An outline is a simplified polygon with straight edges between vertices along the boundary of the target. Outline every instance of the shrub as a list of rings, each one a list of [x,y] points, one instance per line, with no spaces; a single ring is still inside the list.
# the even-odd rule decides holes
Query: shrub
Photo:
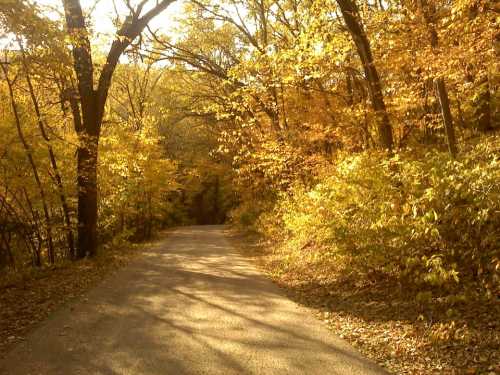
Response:
[[[500,199],[499,138],[492,137],[466,151],[459,160],[451,160],[447,154],[433,150],[419,155],[409,149],[390,157],[372,151],[349,156],[340,156],[336,164],[323,172],[321,182],[310,188],[297,184],[286,193],[281,195],[273,211],[261,215],[257,226],[264,235],[277,237],[277,233],[286,233],[284,244],[296,252],[304,252],[310,245],[318,248],[334,262],[341,262],[359,275],[381,275],[394,278],[407,287],[430,287],[449,294],[473,290],[489,296],[495,295],[499,285],[500,253]]]

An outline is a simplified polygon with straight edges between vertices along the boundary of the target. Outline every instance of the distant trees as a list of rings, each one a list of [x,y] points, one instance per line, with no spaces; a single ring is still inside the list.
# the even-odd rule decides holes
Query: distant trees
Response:
[[[452,118],[456,117],[464,132],[473,132],[487,117],[476,113],[493,113],[490,99],[483,93],[485,85],[467,85],[462,75],[476,43],[473,35],[488,44],[484,36],[491,32],[486,14],[470,19],[470,9],[477,6],[466,1],[452,6],[436,0],[378,3],[343,0],[303,4],[288,0],[265,3],[252,0],[236,4],[230,1],[206,2],[193,2],[183,22],[184,36],[175,43],[158,35],[154,36],[156,56],[172,61],[190,77],[195,70],[200,83],[210,82],[210,89],[204,99],[197,102],[199,111],[227,121],[227,129],[221,133],[225,147],[237,157],[238,165],[245,165],[267,147],[284,155],[276,169],[288,173],[291,169],[283,167],[288,147],[303,150],[295,153],[294,163],[304,163],[302,156],[315,154],[319,149],[329,155],[340,149],[357,150],[378,146],[390,150],[420,140],[440,144],[448,143],[452,154],[457,153],[458,143]],[[494,56],[486,49],[478,49],[474,59],[485,75],[492,67]],[[458,30],[467,23],[470,34],[461,39]],[[435,77],[440,90],[436,90],[433,83]],[[269,176],[269,171],[260,171],[265,176]]]
[[[382,274],[419,287],[445,286],[447,291],[477,287],[488,296],[497,277],[498,254],[491,245],[498,242],[499,232],[492,227],[500,218],[487,207],[497,207],[496,138],[484,139],[477,137],[479,132],[494,131],[493,123],[499,123],[498,90],[491,90],[497,57],[490,44],[496,33],[489,20],[496,12],[487,3],[466,0],[453,3],[437,0],[373,2],[344,0],[301,2],[285,0],[267,2],[250,0],[236,3],[229,1],[193,1],[181,23],[182,36],[173,41],[158,34],[154,35],[153,55],[169,60],[182,80],[196,84],[198,89],[184,92],[190,99],[189,112],[206,119],[204,126],[218,134],[217,157],[232,162],[234,189],[240,202],[231,213],[232,220],[277,242],[284,240],[283,250],[301,259],[312,251],[359,275]],[[482,245],[476,242],[482,237],[489,239]]]

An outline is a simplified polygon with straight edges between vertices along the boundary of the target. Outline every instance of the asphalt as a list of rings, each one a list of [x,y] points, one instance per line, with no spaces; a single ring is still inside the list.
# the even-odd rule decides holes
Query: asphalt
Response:
[[[292,374],[322,375],[335,374],[387,374],[384,370],[363,357],[344,341],[333,334],[305,308],[298,305],[286,297],[282,290],[260,273],[255,266],[232,246],[227,237],[227,228],[223,226],[194,226],[177,228],[148,250],[137,261],[108,278],[82,298],[55,313],[8,354],[0,363],[0,374],[17,375],[76,375],[83,374],[130,375],[267,374],[271,375]]]

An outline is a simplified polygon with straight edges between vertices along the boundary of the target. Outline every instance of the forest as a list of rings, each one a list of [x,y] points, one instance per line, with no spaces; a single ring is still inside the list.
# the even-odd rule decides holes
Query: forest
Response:
[[[294,291],[309,306],[375,300],[391,322],[403,320],[412,333],[399,324],[375,329],[391,331],[387,353],[370,355],[388,364],[395,373],[499,374],[500,257],[500,5],[494,0],[215,0],[157,1],[0,0],[0,290],[38,273],[71,266],[116,249],[151,239],[166,228],[196,224],[227,224],[257,245],[261,265],[276,282]],[[358,340],[351,330],[344,334],[364,352],[382,351],[380,341]],[[97,9],[106,2],[111,25],[103,31]],[[358,314],[358,326],[370,332],[370,320]],[[355,309],[343,309],[344,318]],[[175,5],[175,15],[165,13]]]

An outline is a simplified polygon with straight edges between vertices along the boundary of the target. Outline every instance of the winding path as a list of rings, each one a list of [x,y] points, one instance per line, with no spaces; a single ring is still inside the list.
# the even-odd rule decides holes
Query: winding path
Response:
[[[288,299],[281,290],[267,279],[244,257],[232,247],[226,236],[226,228],[222,226],[195,226],[178,228],[147,251],[145,255],[123,270],[110,277],[81,300],[60,310],[29,336],[25,342],[14,348],[0,364],[0,374],[19,375],[77,375],[104,374],[108,375],[257,374],[273,375],[290,374],[320,375],[337,374],[386,374],[383,370],[361,356],[341,339],[336,337],[308,311]]]

